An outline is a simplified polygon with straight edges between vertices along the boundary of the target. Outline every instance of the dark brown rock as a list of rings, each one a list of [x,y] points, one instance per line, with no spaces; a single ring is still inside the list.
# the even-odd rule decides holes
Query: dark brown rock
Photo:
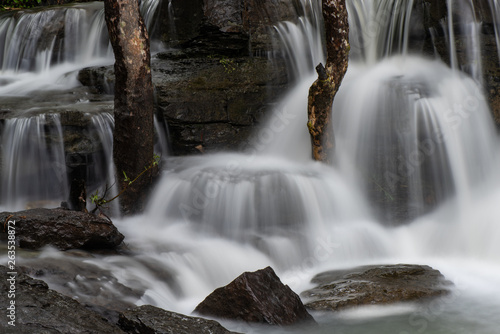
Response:
[[[153,26],[149,30],[151,39],[158,39],[170,46],[176,46],[181,43],[185,42],[197,36],[202,28],[205,18],[203,14],[203,4],[204,0],[172,0],[170,1],[160,1],[154,18]]]
[[[215,321],[206,319],[188,316],[168,311],[149,305],[146,305],[130,309],[120,314],[118,325],[128,333],[132,333],[143,334],[147,333],[164,334],[190,334],[194,333],[201,334],[228,334],[232,333]]]
[[[171,46],[176,46],[196,38],[214,28],[224,33],[240,33],[246,36],[249,46],[253,53],[273,51],[273,40],[276,31],[271,27],[284,20],[293,20],[297,18],[296,2],[288,0],[249,0],[245,1],[237,0],[173,0],[160,2],[158,10],[154,20],[154,24],[151,28],[151,36],[160,40]]]
[[[428,266],[399,264],[397,265],[365,266],[352,269],[327,272],[315,276],[312,281],[318,286],[304,292],[300,295],[307,300],[306,307],[313,310],[330,310],[335,311],[351,307],[367,305],[378,305],[404,302],[419,301],[448,294],[451,282],[447,281],[439,271]]]
[[[0,222],[5,222],[9,220],[15,220],[16,242],[20,248],[37,249],[44,246],[49,245],[53,246],[61,250],[65,250],[74,248],[97,249],[107,249],[116,247],[123,241],[124,237],[109,220],[88,213],[59,209],[35,209],[16,212],[4,212],[0,213]],[[0,228],[0,238],[5,240],[7,235],[3,228]]]
[[[271,28],[278,23],[285,20],[293,20],[297,18],[297,11],[294,5],[294,1],[286,0],[248,0],[244,1],[234,0],[205,0],[204,8],[204,15],[208,23],[218,28],[224,32],[241,32],[249,36],[249,44],[253,53],[264,52],[273,50],[273,42],[275,30]]]
[[[48,288],[47,284],[41,281],[22,274],[14,275],[14,281],[6,267],[0,265],[0,307],[4,310],[11,306],[11,301],[15,301],[15,327],[8,326],[4,311],[4,318],[0,323],[0,333],[10,333],[14,328],[16,333],[40,333],[61,334],[74,333],[99,334],[103,333],[116,334],[125,333],[115,325],[109,323],[100,316],[71,298],[62,295]],[[7,291],[11,289],[15,280],[15,298],[9,299]]]
[[[97,266],[91,262],[95,257],[95,250],[91,253],[83,250],[69,250],[64,253],[63,258],[45,257],[23,257],[22,266],[17,267],[18,272],[23,273],[33,278],[42,280],[48,283],[52,289],[66,296],[78,296],[79,302],[114,324],[118,322],[120,312],[135,306],[132,301],[141,299],[145,292],[146,287],[128,287],[119,282],[110,270]],[[169,284],[171,280],[167,277],[168,273],[161,275],[162,280]],[[113,254],[113,251],[102,251],[98,253]],[[159,272],[164,268],[158,268]]]
[[[242,321],[272,325],[291,325],[308,322],[314,322],[312,316],[307,312],[300,299],[288,286],[282,284],[272,268],[269,267],[255,272],[245,272],[225,287],[218,288],[201,303],[196,308],[193,312],[203,315],[226,319],[238,320]]]
[[[242,56],[242,42],[235,36],[223,36],[221,40],[213,37],[221,43],[209,43],[205,40],[198,42],[194,41],[184,49],[159,53],[152,63],[153,81],[156,88],[157,106],[167,123],[170,136],[171,154],[178,155],[198,153],[197,146],[202,145],[206,153],[223,150],[240,150],[248,147],[243,147],[257,127],[263,120],[288,87],[288,78],[284,60],[280,59],[273,61],[266,58]],[[113,92],[113,79],[112,68],[90,68],[82,70],[79,78],[82,83],[99,91]]]

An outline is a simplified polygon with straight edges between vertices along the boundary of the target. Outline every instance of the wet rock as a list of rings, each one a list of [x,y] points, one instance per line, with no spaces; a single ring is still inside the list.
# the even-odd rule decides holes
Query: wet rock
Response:
[[[114,94],[114,66],[103,66],[99,67],[86,68],[82,69],[78,72],[78,79],[83,85],[88,87],[92,87],[93,93],[98,94]],[[110,100],[113,100],[112,96]]]
[[[196,37],[202,29],[206,20],[203,11],[203,4],[204,0],[173,0],[169,1],[160,1],[157,10],[157,15],[155,16],[153,25],[150,30],[150,36],[154,39],[158,39],[170,46],[177,46]]]
[[[115,325],[109,323],[96,313],[88,309],[71,298],[62,295],[48,288],[47,284],[41,281],[22,274],[15,275],[15,280],[7,281],[13,277],[7,272],[11,271],[4,266],[0,266],[0,304],[3,310],[11,306],[11,301],[15,300],[15,328],[18,333],[49,333],[53,334],[82,333],[91,334],[112,333],[120,334],[125,333]],[[14,327],[8,326],[6,321],[2,320],[0,323],[0,332],[9,333]],[[9,299],[7,291],[13,288],[10,282],[15,282],[15,299]]]
[[[176,313],[167,311],[150,305],[146,305],[130,309],[120,314],[120,318],[118,324],[122,329],[128,333],[135,333],[139,334],[145,333],[168,334],[189,334],[193,333],[202,334],[228,334],[232,333],[215,321],[195,317],[191,317]]]
[[[244,3],[238,0],[209,1],[197,0],[174,0],[161,2],[152,32],[153,38],[158,38],[171,47],[168,51],[157,54],[152,60],[153,82],[156,88],[157,111],[167,121],[173,155],[199,154],[201,147],[204,153],[225,150],[238,151],[248,148],[251,134],[288,88],[289,78],[285,60],[281,58],[269,59],[268,53],[279,54],[279,42],[272,26],[283,20],[296,20],[297,12],[293,1],[285,0],[259,1],[252,0]],[[79,81],[96,93],[114,94],[114,81],[113,66],[82,69],[78,76]]]
[[[160,3],[154,26],[150,29],[152,37],[159,39],[168,45],[176,47],[181,44],[196,38],[207,31],[214,28],[223,33],[240,33],[245,35],[248,41],[248,45],[254,54],[273,50],[273,44],[275,40],[275,30],[271,27],[284,20],[293,20],[297,18],[297,12],[294,1],[286,0],[251,0],[247,1],[235,0],[174,0]]]
[[[17,267],[18,271],[37,279],[42,280],[49,284],[52,289],[66,296],[77,296],[79,302],[100,315],[110,322],[116,324],[119,318],[119,312],[135,306],[132,301],[139,300],[147,289],[146,285],[139,282],[132,287],[123,285],[114,275],[112,271],[91,263],[95,256],[95,250],[91,253],[83,250],[69,250],[63,253],[59,253],[53,257],[47,256],[34,258],[32,250],[23,257],[22,265]],[[106,255],[113,254],[113,251],[101,251]],[[165,274],[162,279],[168,282]]]
[[[255,272],[245,272],[225,287],[218,288],[197,306],[194,312],[199,314],[218,318],[235,320],[272,325],[291,325],[310,322],[314,323],[314,319],[306,310],[299,297],[287,286],[282,284],[272,268],[269,267]]]
[[[245,148],[252,133],[286,90],[288,86],[288,77],[284,60],[278,59],[272,61],[267,58],[243,56],[247,43],[240,40],[238,36],[214,32],[211,38],[204,37],[186,44],[184,49],[173,50],[159,54],[152,60],[153,82],[156,88],[157,110],[167,122],[173,155],[200,153],[196,147],[201,145],[206,153],[223,150],[240,150]],[[80,77],[82,84],[91,86],[97,85],[97,90],[113,90],[104,87],[114,80],[111,76],[110,68],[91,68],[82,70]]]
[[[351,307],[369,305],[381,305],[394,303],[419,301],[448,294],[452,283],[446,280],[440,272],[428,266],[399,264],[395,265],[365,266],[346,270],[331,271],[319,274],[313,278],[312,283],[318,284],[315,288],[305,291],[301,295],[306,301],[306,308],[314,310],[329,310],[336,311]]]
[[[297,17],[297,12],[293,1],[285,0],[270,0],[266,1],[258,0],[249,0],[244,2],[237,0],[206,0],[204,7],[204,14],[208,22],[219,29],[224,32],[242,32],[249,36],[250,47],[253,53],[265,52],[273,50],[273,43],[276,39],[275,32],[272,27],[282,21],[289,20],[295,20]]]
[[[124,237],[111,222],[106,219],[88,213],[59,209],[35,209],[16,212],[4,212],[0,213],[0,222],[15,221],[16,242],[20,248],[37,249],[47,245],[53,246],[61,250],[65,250],[74,248],[97,249],[107,249],[116,247],[123,241]],[[0,238],[5,240],[7,236],[6,232],[1,228]]]

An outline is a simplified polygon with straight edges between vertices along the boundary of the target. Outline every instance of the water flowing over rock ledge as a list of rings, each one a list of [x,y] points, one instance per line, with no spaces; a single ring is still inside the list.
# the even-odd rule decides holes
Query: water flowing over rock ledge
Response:
[[[24,274],[15,275],[16,289],[15,309],[16,313],[16,329],[20,333],[59,333],[63,334],[72,333],[76,334],[83,333],[101,334],[148,333],[167,333],[186,334],[190,333],[211,334],[232,334],[215,321],[192,317],[170,312],[151,306],[145,306],[129,309],[120,314],[118,323],[109,322],[98,313],[92,310],[92,305],[84,305],[73,299],[50,289],[46,283],[40,280],[32,278]],[[9,277],[7,267],[0,266],[0,291],[9,291]],[[0,305],[8,305],[7,293],[1,293],[0,298]],[[2,321],[0,327],[3,331],[10,332],[10,328]]]
[[[182,48],[158,53],[152,60],[152,72],[157,102],[157,114],[165,120],[168,128],[171,150],[172,155],[181,155],[199,153],[200,144],[205,152],[227,150],[239,150],[244,149],[257,127],[264,119],[288,87],[289,81],[285,61],[281,59],[271,60],[265,57],[248,57],[248,39],[245,35],[237,33],[224,33],[212,30],[196,39],[184,44]],[[114,79],[113,67],[84,68],[77,77],[83,85],[91,87],[96,93],[113,93]]]
[[[38,330],[50,328],[52,333],[172,333],[180,334],[197,333],[227,334],[232,333],[215,321],[171,312],[149,305],[136,307],[129,303],[117,303],[110,300],[108,305],[95,304],[90,300],[76,300],[66,296],[72,294],[67,291],[62,294],[51,289],[42,281],[28,276],[23,272],[30,272],[29,268],[22,268],[16,276],[16,305],[17,327],[26,332],[37,332]],[[316,300],[305,305],[310,309],[337,311],[351,307],[371,305],[384,305],[403,302],[422,302],[449,294],[451,284],[436,270],[424,265],[374,265],[334,271],[319,274],[312,280],[320,287],[305,291],[302,295]],[[210,295],[196,308],[195,313],[218,318],[232,319],[243,324],[254,323],[285,326],[291,330],[302,329],[309,332],[317,326],[312,316],[307,312],[299,298],[289,287],[282,284],[271,267],[256,271],[244,273],[227,286],[216,290]],[[0,264],[0,290],[8,291],[8,269]],[[67,276],[61,280],[69,284],[79,278]],[[0,294],[0,301],[2,305],[6,304],[7,294]],[[87,269],[82,267],[79,274],[88,276]]]

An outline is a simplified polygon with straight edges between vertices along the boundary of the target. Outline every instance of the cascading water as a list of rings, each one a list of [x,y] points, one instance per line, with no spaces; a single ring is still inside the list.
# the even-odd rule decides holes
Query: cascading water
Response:
[[[88,66],[108,65],[113,63],[113,53],[110,44],[104,16],[103,2],[92,2],[87,4],[58,7],[53,7],[48,10],[28,10],[13,14],[0,16],[0,49],[4,51],[0,53],[0,95],[24,95],[30,92],[41,89],[45,90],[54,88],[59,90],[78,86],[76,79],[77,71]],[[160,0],[149,0],[142,3],[141,8],[147,26],[151,28],[154,15]]]
[[[65,157],[62,138],[62,129],[58,115],[47,115],[43,114],[32,117],[10,119],[5,122],[2,138],[2,160],[3,164],[1,182],[1,203],[7,207],[15,209],[19,208],[19,202],[47,200],[65,200],[67,195],[67,182],[65,176]]]
[[[498,183],[493,173],[498,162],[493,158],[498,146],[487,104],[480,85],[479,66],[472,70],[477,53],[473,51],[463,67],[455,63],[448,67],[440,60],[428,60],[415,52],[409,30],[414,30],[414,6],[418,1],[348,0],[351,28],[351,60],[348,72],[334,105],[334,120],[337,143],[337,165],[333,168],[311,162],[306,121],[307,88],[314,79],[313,68],[323,57],[317,23],[319,2],[303,0],[306,15],[295,24],[285,23],[277,27],[291,56],[296,53],[295,47],[306,39],[313,50],[301,52],[301,60],[291,60],[299,82],[278,108],[268,124],[257,132],[251,150],[244,154],[224,154],[168,159],[164,175],[144,215],[116,221],[119,228],[126,236],[129,254],[76,259],[47,249],[35,261],[66,268],[77,262],[78,276],[68,284],[48,275],[44,277],[52,286],[80,299],[99,299],[93,291],[100,291],[118,301],[154,305],[188,314],[213,289],[227,283],[243,272],[273,265],[284,282],[299,292],[318,271],[370,263],[415,262],[434,266],[455,283],[452,295],[429,306],[414,305],[361,312],[351,311],[319,318],[321,326],[306,330],[312,333],[397,333],[422,332],[457,333],[495,333],[500,325],[497,315],[500,309],[500,274],[498,210]],[[239,331],[263,333],[283,333],[284,329],[243,327]],[[384,225],[389,220],[408,220],[407,224],[390,227]],[[441,27],[458,27],[445,19]],[[448,39],[453,46],[454,32],[448,31]],[[377,217],[372,214],[375,209],[382,210]],[[461,31],[477,32],[475,28]]]
[[[69,85],[65,75],[86,65],[111,63],[112,57],[112,51],[109,45],[102,4],[93,3],[84,7],[74,6],[41,11],[31,11],[21,12],[15,15],[3,15],[0,19],[0,46],[3,51],[0,57],[0,77],[4,83],[0,89],[0,95],[22,95],[30,91],[55,86],[60,88]],[[72,79],[71,86],[76,86],[76,80]]]
[[[13,13],[3,13],[0,17],[0,92],[2,112],[12,118],[5,120],[1,144],[3,159],[1,200],[0,205],[15,209],[23,209],[27,202],[34,201],[41,205],[53,205],[67,199],[69,185],[66,178],[73,165],[87,164],[87,185],[89,193],[108,184],[113,184],[114,180],[107,180],[114,174],[111,159],[113,118],[108,112],[112,107],[113,96],[94,96],[77,81],[77,74],[82,67],[113,64],[113,54],[109,42],[102,1],[90,3],[50,7],[43,10],[26,10]],[[76,119],[58,125],[56,134],[45,132],[54,130],[43,124],[46,120],[59,119],[62,113],[69,115],[85,115],[81,118],[70,116]],[[150,27],[159,0],[143,1],[142,8],[146,22]],[[155,121],[158,144],[155,151],[165,156],[167,147],[163,128]],[[79,133],[76,140],[74,134],[65,134],[74,130]]]

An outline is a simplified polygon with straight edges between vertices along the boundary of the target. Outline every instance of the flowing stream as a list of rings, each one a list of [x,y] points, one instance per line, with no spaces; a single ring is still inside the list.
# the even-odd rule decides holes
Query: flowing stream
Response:
[[[309,279],[318,272],[364,264],[414,263],[434,266],[455,284],[451,295],[426,305],[410,304],[361,308],[333,314],[314,314],[321,326],[308,329],[307,333],[497,333],[500,326],[500,205],[500,184],[497,176],[499,143],[489,107],[482,90],[480,32],[471,1],[448,1],[449,8],[463,8],[460,22],[451,14],[441,22],[448,40],[450,67],[437,57],[424,56],[411,48],[415,14],[413,0],[348,0],[351,29],[351,58],[349,69],[333,106],[333,121],[337,144],[336,166],[330,167],[311,161],[306,119],[308,88],[315,78],[314,66],[324,59],[320,25],[319,0],[302,0],[306,16],[277,26],[298,81],[274,112],[267,125],[257,131],[251,150],[238,154],[221,154],[166,159],[166,168],[144,215],[114,221],[126,238],[128,255],[76,257],[47,248],[33,261],[79,273],[70,283],[55,277],[43,277],[54,288],[83,300],[107,300],[152,305],[187,314],[216,288],[226,284],[245,271],[252,271],[271,265],[283,281],[298,293],[310,286]],[[47,86],[46,77],[52,78],[49,94],[54,94],[58,84],[67,85],[81,61],[87,66],[110,61],[107,46],[72,55],[62,51],[30,50],[29,40],[10,37],[20,27],[9,18],[0,18],[0,42],[5,43],[0,58],[0,100],[7,101]],[[15,180],[15,160],[42,154],[21,138],[26,132],[51,132],[50,138],[60,136],[58,117],[36,114],[28,120],[22,115],[3,125],[3,169],[1,207],[7,206],[5,195],[23,196],[39,191]],[[91,31],[102,31],[102,20],[95,17],[100,10],[97,4],[70,6],[65,15],[85,7]],[[223,322],[231,330],[252,333],[281,333],[287,330]],[[109,121],[93,117],[90,123],[99,129],[104,151],[109,150]],[[459,66],[454,33],[464,34],[468,52]],[[64,153],[62,148],[46,151],[37,160],[53,159]],[[37,178],[50,179],[53,173],[42,164],[37,166]],[[498,37],[498,0],[489,1]],[[29,20],[54,20],[39,13]],[[23,50],[31,56],[11,54]],[[84,35],[95,41],[102,38]]]

